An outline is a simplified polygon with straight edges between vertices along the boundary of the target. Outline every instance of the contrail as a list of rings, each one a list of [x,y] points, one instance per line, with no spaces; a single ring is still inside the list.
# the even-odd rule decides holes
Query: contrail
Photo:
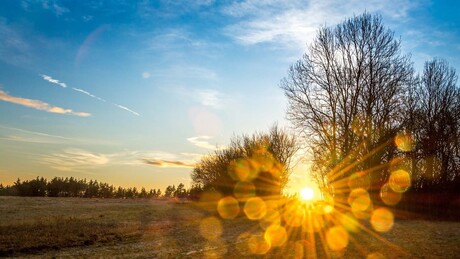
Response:
[[[51,83],[56,84],[64,88],[67,88],[67,85],[65,83],[58,81],[60,80],[55,79],[50,76],[42,74],[39,75],[45,80]],[[72,87],[71,89],[75,91],[79,92],[96,99],[103,102],[108,102],[104,99],[93,94],[85,90],[78,88]],[[124,106],[114,103],[109,102],[109,104],[110,103],[119,108],[129,112],[137,116],[139,116],[141,115],[137,112],[136,112],[125,106]]]

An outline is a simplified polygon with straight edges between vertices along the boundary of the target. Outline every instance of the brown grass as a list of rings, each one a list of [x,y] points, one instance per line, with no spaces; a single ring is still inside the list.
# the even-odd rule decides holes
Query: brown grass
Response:
[[[0,256],[50,257],[97,257],[154,258],[199,258],[214,257],[233,258],[252,257],[247,248],[247,237],[237,238],[244,232],[258,232],[256,224],[241,217],[233,220],[220,220],[224,230],[220,239],[208,240],[200,234],[200,224],[204,218],[215,216],[214,212],[199,208],[193,203],[179,203],[166,201],[97,199],[0,197]],[[367,233],[353,234],[351,244],[341,253],[328,255],[332,257],[357,258],[364,258],[371,253],[378,252],[389,258],[457,258],[460,253],[460,222],[442,222],[415,220],[398,220],[390,232],[373,236]],[[289,257],[293,255],[293,243],[295,239],[291,239],[284,247],[272,250],[263,257],[270,258]],[[320,242],[316,246],[318,257],[327,257]],[[215,229],[210,226],[204,231],[212,233]]]

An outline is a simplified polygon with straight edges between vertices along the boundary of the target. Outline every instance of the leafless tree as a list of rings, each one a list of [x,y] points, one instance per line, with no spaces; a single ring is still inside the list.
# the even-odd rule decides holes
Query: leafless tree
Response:
[[[353,162],[360,162],[354,169],[367,170],[392,158],[391,145],[384,148],[379,148],[400,129],[402,118],[401,110],[402,96],[406,89],[413,81],[413,69],[409,57],[400,53],[400,41],[394,38],[394,33],[383,26],[380,16],[374,16],[366,13],[347,20],[333,28],[329,27],[320,28],[307,53],[289,69],[288,76],[280,82],[289,103],[287,116],[305,139],[313,161],[313,169],[318,182],[324,187],[328,187],[331,181],[344,177],[352,173]]]
[[[431,188],[436,185],[447,191],[449,183],[460,180],[460,90],[457,84],[457,76],[455,70],[444,60],[438,59],[434,59],[425,63],[424,70],[419,82],[414,91],[417,101],[413,109],[415,116],[411,124],[414,128],[414,135],[416,146],[414,153],[414,172],[417,182],[416,188]]]

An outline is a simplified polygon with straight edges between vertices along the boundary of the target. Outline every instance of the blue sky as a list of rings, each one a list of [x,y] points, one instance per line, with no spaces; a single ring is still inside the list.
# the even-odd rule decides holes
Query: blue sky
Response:
[[[115,185],[163,188],[169,184],[190,183],[191,165],[218,145],[225,146],[233,135],[266,130],[275,122],[289,128],[289,122],[285,120],[286,100],[278,85],[292,63],[301,57],[321,25],[333,26],[347,18],[365,11],[380,14],[386,26],[395,31],[395,36],[402,39],[402,52],[411,53],[416,70],[421,71],[424,61],[437,57],[446,58],[454,68],[460,68],[460,44],[459,3],[455,1],[372,1],[205,1],[87,1],[3,0],[0,5],[0,183],[12,183],[16,178],[29,179],[38,175],[47,177],[66,176],[101,180]],[[297,168],[294,187],[307,183],[305,166]],[[153,160],[155,165],[143,163],[144,159]]]

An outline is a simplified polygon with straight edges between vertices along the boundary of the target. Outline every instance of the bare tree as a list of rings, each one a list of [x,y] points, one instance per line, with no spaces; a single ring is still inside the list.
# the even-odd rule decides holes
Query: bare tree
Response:
[[[409,57],[400,54],[400,41],[395,39],[393,32],[385,28],[380,17],[365,14],[349,19],[333,28],[327,27],[320,28],[315,39],[302,59],[290,67],[287,77],[281,81],[281,86],[284,90],[289,102],[287,116],[306,140],[313,162],[313,169],[318,182],[324,187],[328,187],[331,181],[352,174],[352,166],[358,159],[359,165],[353,166],[365,170],[392,159],[391,145],[384,148],[380,147],[400,129],[402,95],[412,80],[413,70]]]
[[[409,123],[415,127],[414,133],[414,137],[417,144],[414,152],[415,168],[414,172],[416,175],[417,184],[416,188],[423,188],[427,189],[437,185],[444,190],[448,189],[449,183],[460,180],[460,89],[456,84],[458,78],[455,71],[445,60],[434,59],[425,63],[424,71],[418,84],[415,89],[415,94],[417,101],[414,109],[415,119]]]

